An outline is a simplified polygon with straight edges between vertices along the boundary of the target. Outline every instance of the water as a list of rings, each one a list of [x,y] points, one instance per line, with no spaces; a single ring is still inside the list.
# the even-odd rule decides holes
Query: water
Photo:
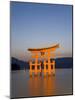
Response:
[[[28,70],[24,71],[25,70],[13,71],[11,73],[11,98],[27,97],[40,96],[47,96],[62,95],[67,95],[72,94],[72,69],[56,69],[56,73],[55,76],[43,77],[42,76],[36,77],[29,77],[29,72]]]

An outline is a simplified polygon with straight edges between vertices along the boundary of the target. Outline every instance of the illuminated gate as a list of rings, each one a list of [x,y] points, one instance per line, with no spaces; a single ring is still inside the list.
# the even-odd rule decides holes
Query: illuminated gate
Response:
[[[44,77],[48,72],[48,75],[55,74],[55,60],[53,59],[55,56],[55,54],[54,53],[59,46],[58,44],[56,45],[51,47],[45,48],[37,48],[39,49],[33,48],[29,48],[28,51],[30,51],[32,54],[32,60],[34,57],[34,62],[33,60],[29,61],[30,69],[29,68],[30,77],[34,71],[35,76],[36,74],[37,76],[39,71],[40,73],[43,72],[44,73]],[[42,61],[43,58],[43,70],[41,65],[42,65],[41,61],[39,61],[39,57]]]

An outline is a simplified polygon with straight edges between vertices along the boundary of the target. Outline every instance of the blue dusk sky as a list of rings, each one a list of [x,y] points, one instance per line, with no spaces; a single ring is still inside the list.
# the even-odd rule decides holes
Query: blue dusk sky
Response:
[[[57,49],[56,53],[56,57],[72,57],[72,5],[61,5],[47,4],[43,4],[20,2],[11,2],[10,7],[10,12],[11,30],[11,57],[15,57],[22,60],[29,60],[30,56],[30,52],[26,49],[31,48],[37,48],[48,47],[53,45],[59,43],[60,48]]]

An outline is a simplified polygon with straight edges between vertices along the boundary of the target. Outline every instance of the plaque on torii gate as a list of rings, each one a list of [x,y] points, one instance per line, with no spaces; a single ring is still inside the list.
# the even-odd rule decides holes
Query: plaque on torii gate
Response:
[[[55,60],[53,59],[55,55],[54,56],[54,52],[55,52],[58,47],[59,49],[59,44],[49,47],[45,48],[29,48],[28,51],[30,51],[32,55],[32,57],[31,55],[32,59],[34,58],[34,63],[33,60],[32,60],[29,61],[30,68],[29,71],[31,77],[33,72],[35,73],[33,74],[37,76],[39,72],[42,73],[42,71],[45,77],[48,72],[48,75],[52,75],[51,74],[55,75]],[[40,61],[39,63],[39,57],[42,61],[43,58],[43,70],[42,67],[42,62]]]

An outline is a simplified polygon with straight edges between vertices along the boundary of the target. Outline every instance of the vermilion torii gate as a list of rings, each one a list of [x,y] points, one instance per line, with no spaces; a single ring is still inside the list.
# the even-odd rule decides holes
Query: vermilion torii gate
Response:
[[[48,73],[48,75],[55,74],[55,60],[53,59],[55,55],[52,53],[56,51],[56,50],[59,46],[59,44],[56,45],[52,46],[53,47],[43,48],[37,48],[39,49],[33,48],[29,48],[28,51],[30,51],[32,54],[32,60],[34,57],[34,63],[31,59],[31,61],[29,61],[30,68],[29,72],[31,76],[34,71],[35,76],[36,74],[37,76],[39,71],[41,74],[41,70],[44,74],[45,77],[46,73]],[[44,67],[42,70],[42,65],[41,60],[39,63],[39,58],[43,59],[43,67]],[[52,57],[52,58],[51,59],[51,57]]]

